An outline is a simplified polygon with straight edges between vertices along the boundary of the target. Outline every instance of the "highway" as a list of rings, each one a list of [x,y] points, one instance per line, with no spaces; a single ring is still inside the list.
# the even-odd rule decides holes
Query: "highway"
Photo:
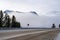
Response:
[[[8,30],[0,31],[0,40],[54,40],[52,39],[56,40],[54,39],[56,36],[60,31],[60,29],[46,29],[42,30],[38,29],[31,29],[25,30],[27,29],[24,29],[20,30]]]

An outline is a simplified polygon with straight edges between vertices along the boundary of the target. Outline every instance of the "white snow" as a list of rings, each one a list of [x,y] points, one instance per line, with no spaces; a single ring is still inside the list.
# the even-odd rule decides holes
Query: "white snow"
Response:
[[[27,27],[29,26],[26,24],[30,24],[29,27],[33,27],[36,28],[34,27],[46,28],[51,28],[52,24],[55,23],[58,29],[58,26],[59,22],[60,24],[59,19],[60,21],[59,16],[47,16],[43,15],[41,16],[34,14],[30,12],[20,12],[22,13],[14,12],[8,12],[8,13],[12,18],[12,15],[16,15],[15,16],[18,22],[20,22],[22,27]]]

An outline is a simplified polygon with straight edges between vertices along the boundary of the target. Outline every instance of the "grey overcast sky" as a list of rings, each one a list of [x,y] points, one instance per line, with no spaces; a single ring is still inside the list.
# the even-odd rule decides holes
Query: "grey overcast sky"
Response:
[[[20,11],[24,12],[35,11],[40,15],[43,14],[41,15],[45,15],[45,14],[50,12],[53,11],[60,11],[60,0],[0,0],[0,9],[3,10],[8,10],[6,9],[13,10]]]
[[[23,15],[24,17],[23,19],[25,18],[27,21],[23,21],[23,23],[21,23],[25,25],[24,22],[27,22],[28,21],[30,23],[30,22],[33,23],[32,25],[37,25],[37,26],[41,26],[42,27],[42,26],[45,26],[48,27],[48,26],[51,26],[52,23],[55,23],[58,26],[58,24],[60,24],[60,0],[0,0],[0,10],[3,10],[4,11],[4,10],[15,10],[15,11],[20,11],[20,12],[29,12],[29,11],[34,11],[36,12],[40,15],[38,18],[34,16],[33,17],[30,16],[29,15],[25,17],[25,14]],[[22,18],[21,19],[19,19],[20,16],[22,16],[22,15],[17,15],[15,13],[12,13],[13,14],[16,15],[17,19],[19,19],[19,21],[22,20]],[[38,23],[38,24],[34,24],[34,23]],[[35,21],[34,18],[36,19]],[[31,22],[32,19],[33,21]],[[29,17],[27,18],[27,17]],[[28,19],[28,18],[30,18]],[[11,15],[10,15],[11,16]],[[34,17],[34,18],[33,17]],[[27,19],[26,19],[27,18]],[[31,19],[30,19],[31,18]],[[33,19],[32,18],[33,18]],[[29,20],[30,19],[30,20]]]

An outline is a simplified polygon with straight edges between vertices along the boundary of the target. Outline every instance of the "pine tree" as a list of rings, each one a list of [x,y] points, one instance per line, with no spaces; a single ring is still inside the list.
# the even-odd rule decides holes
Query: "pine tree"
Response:
[[[7,12],[5,15],[4,22],[4,27],[7,27],[8,16]]]
[[[17,28],[21,28],[21,26],[20,22],[16,22],[16,26]]]
[[[0,17],[0,27],[2,27],[2,19]]]
[[[59,27],[60,29],[60,25],[59,23]]]
[[[0,27],[3,27],[3,23],[2,25],[3,21],[3,13],[1,9],[0,14]]]
[[[10,22],[11,20],[9,16],[8,17],[7,25],[8,24],[7,26],[10,27]]]
[[[6,21],[6,25],[9,29],[10,25],[10,21],[11,21],[9,16],[8,14],[7,23]]]
[[[10,26],[10,21],[11,21],[10,17],[6,12],[4,22],[4,27],[9,28]]]
[[[0,14],[0,18],[3,18],[3,13],[1,9]]]
[[[52,28],[55,28],[56,27],[55,24],[52,24]]]
[[[11,27],[16,28],[20,28],[21,27],[20,23],[16,21],[16,18],[13,14],[12,19]]]
[[[12,19],[11,27],[15,28],[16,26],[16,19],[14,15],[13,14]]]

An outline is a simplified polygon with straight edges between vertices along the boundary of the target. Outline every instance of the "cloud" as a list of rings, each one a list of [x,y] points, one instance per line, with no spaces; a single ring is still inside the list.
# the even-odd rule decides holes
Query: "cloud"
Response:
[[[35,11],[40,15],[46,14],[47,13],[51,11],[53,11],[60,10],[60,0],[0,0],[0,8],[3,10],[9,9],[12,10],[25,11]]]
[[[46,13],[46,15],[52,17],[52,16],[55,17],[60,16],[60,11],[53,11]]]

